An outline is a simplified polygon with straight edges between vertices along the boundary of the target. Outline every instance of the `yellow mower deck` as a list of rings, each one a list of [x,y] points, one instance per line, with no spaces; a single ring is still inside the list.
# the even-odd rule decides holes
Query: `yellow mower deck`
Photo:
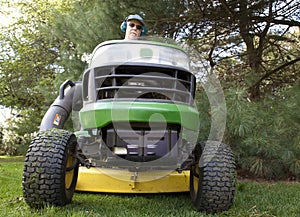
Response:
[[[168,173],[162,171],[132,172],[126,170],[116,169],[112,169],[92,168],[88,169],[84,167],[80,167],[76,189],[78,191],[100,192],[115,193],[160,193],[181,192],[185,192],[189,191],[189,178],[190,174],[189,171],[184,171],[180,173],[175,171]]]

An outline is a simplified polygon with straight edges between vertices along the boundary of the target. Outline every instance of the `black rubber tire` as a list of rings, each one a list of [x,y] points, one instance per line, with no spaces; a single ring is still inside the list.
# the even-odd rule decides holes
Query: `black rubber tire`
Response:
[[[39,132],[37,136],[33,139],[26,155],[22,181],[23,192],[26,203],[33,208],[41,208],[45,205],[50,205],[63,206],[71,202],[76,185],[78,175],[79,161],[74,157],[77,147],[77,141],[75,136],[67,131],[59,129],[53,129]]]
[[[196,163],[191,167],[190,174],[190,193],[192,201],[198,211],[204,211],[208,213],[215,213],[227,210],[232,206],[234,199],[236,188],[235,186],[236,182],[236,169],[234,156],[229,146],[222,143],[211,141],[197,144],[193,153],[195,157]]]

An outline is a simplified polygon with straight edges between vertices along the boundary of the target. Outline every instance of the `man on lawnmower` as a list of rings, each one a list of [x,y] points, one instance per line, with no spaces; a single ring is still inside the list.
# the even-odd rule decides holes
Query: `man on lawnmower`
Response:
[[[135,40],[142,36],[146,34],[146,29],[145,24],[142,17],[136,14],[132,15],[130,15],[127,17],[125,19],[122,23],[120,27],[121,31],[124,32],[125,32],[125,38],[123,39]]]

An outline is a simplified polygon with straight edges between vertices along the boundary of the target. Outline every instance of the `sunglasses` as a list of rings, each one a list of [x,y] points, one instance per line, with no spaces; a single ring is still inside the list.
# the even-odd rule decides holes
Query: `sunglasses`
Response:
[[[142,26],[141,25],[137,25],[134,23],[129,23],[129,26],[132,28],[136,26],[136,27],[138,30],[142,30]]]

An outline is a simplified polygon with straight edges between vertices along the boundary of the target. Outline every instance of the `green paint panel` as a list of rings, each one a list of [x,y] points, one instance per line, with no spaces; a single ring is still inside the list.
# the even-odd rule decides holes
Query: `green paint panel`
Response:
[[[83,129],[101,128],[113,122],[149,122],[164,123],[181,124],[185,128],[192,130],[197,130],[199,125],[199,115],[198,111],[194,108],[190,106],[178,104],[163,103],[153,102],[128,102],[112,101],[110,102],[100,102],[87,104],[80,112],[80,119]]]

